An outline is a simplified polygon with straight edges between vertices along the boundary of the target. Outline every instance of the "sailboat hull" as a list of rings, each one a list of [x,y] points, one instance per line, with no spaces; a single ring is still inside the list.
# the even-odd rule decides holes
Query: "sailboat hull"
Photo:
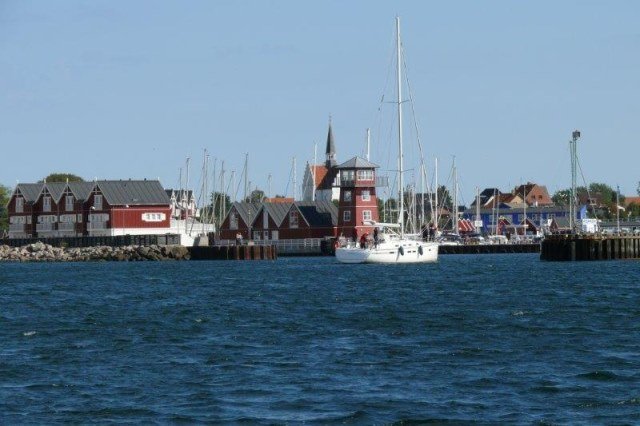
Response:
[[[438,244],[431,242],[407,241],[405,242],[395,242],[391,244],[381,244],[377,247],[362,248],[354,247],[341,247],[336,249],[336,259],[341,263],[348,263],[352,264],[363,263],[391,264],[408,263],[432,263],[437,261],[438,257]]]

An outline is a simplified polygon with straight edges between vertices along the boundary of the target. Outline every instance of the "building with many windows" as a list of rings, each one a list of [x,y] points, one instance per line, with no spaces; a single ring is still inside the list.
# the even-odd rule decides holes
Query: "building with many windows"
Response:
[[[18,184],[13,191],[8,204],[9,227],[9,238],[51,237],[66,236],[100,236],[162,234],[170,232],[170,219],[171,211],[170,200],[159,181],[155,180],[99,180],[91,182],[43,183]]]

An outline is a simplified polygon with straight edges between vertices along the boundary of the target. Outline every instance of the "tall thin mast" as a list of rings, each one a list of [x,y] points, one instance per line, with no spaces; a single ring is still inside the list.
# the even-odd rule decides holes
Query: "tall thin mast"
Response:
[[[476,215],[475,220],[478,221],[480,220],[480,196],[479,187],[476,187]]]
[[[249,194],[248,175],[248,153],[245,154],[244,175],[244,200],[242,201],[247,201],[247,198]]]
[[[293,198],[295,202],[297,198],[297,185],[296,166],[296,157],[293,157],[292,167],[293,179]]]
[[[370,128],[367,128],[366,131],[366,160],[369,161],[370,161]]]
[[[457,198],[458,194],[458,190],[457,169],[455,163],[455,156],[453,159],[453,178],[454,182],[453,205],[453,211],[454,215],[453,220],[453,231],[456,235],[459,233],[458,214],[458,200]]]
[[[190,157],[187,157],[186,162],[186,183],[185,185],[186,189],[187,203],[185,211],[185,233],[187,233],[187,223],[189,215],[190,202],[189,191],[189,171]]]
[[[235,170],[233,170],[231,171],[230,182],[230,186],[232,193],[232,202],[236,202],[237,200],[237,190],[235,182]]]
[[[206,214],[205,210],[207,193],[208,168],[209,156],[207,152],[206,147],[204,150],[203,169],[202,173],[203,175],[203,179],[202,196],[201,194],[202,200],[200,218],[202,226],[202,233],[204,235]]]
[[[617,234],[619,235],[621,231],[620,226],[620,210],[621,208],[619,198],[620,193],[619,186],[618,184],[616,191],[616,208],[617,228]]]
[[[225,179],[225,163],[223,159],[221,163],[220,182],[220,195],[221,199],[220,206],[220,214],[219,216],[221,224],[226,216],[226,202]]]
[[[317,154],[317,144],[318,143],[314,142],[314,159],[312,167],[312,201],[316,201],[316,174]]]
[[[525,184],[523,188],[523,213],[524,218],[523,227],[523,237],[525,237],[526,239],[527,227],[527,207],[526,194],[527,184]]]
[[[396,42],[397,56],[397,99],[398,121],[398,168],[399,198],[398,202],[399,206],[399,215],[400,233],[402,237],[404,234],[404,199],[403,176],[403,155],[402,132],[402,89],[401,58],[401,50],[400,27],[400,18],[396,16],[396,28],[397,38]]]
[[[438,229],[439,225],[439,211],[438,180],[438,161],[436,156],[434,163],[435,179],[435,189],[434,193],[435,197],[434,196],[435,206],[435,218],[434,225],[436,230]]]
[[[569,143],[570,147],[571,167],[571,197],[569,205],[570,211],[570,226],[571,232],[575,232],[576,218],[577,192],[576,182],[577,178],[577,140],[581,137],[580,131],[576,130],[572,132],[572,139]]]
[[[217,158],[214,158],[212,178],[212,183],[211,181],[212,186],[211,201],[212,205],[211,212],[211,223],[213,224],[213,228],[214,232],[218,230],[216,223],[216,211],[215,213],[216,197],[215,195],[216,191],[216,184],[217,162]]]

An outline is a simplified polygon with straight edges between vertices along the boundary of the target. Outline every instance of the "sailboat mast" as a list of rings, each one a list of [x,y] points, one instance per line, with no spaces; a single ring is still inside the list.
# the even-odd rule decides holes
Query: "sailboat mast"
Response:
[[[458,190],[457,169],[455,163],[455,156],[453,159],[453,178],[454,182],[453,201],[453,211],[454,215],[453,220],[453,230],[454,234],[459,234],[458,211],[458,200],[457,198],[458,194]]]
[[[369,161],[370,161],[370,130],[368,127],[366,130],[366,160]]]
[[[402,138],[403,134],[402,130],[402,91],[401,56],[400,22],[400,18],[396,17],[396,32],[397,36],[396,40],[397,58],[397,98],[398,120],[398,172],[399,194],[399,198],[398,202],[399,206],[399,217],[400,231],[401,237],[404,233],[404,199],[403,176],[403,147]]]

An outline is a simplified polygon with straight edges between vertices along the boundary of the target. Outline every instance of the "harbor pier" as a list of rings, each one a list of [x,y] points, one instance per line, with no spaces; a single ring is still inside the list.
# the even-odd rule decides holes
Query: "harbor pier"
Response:
[[[616,236],[570,234],[568,235],[554,235],[546,237],[543,241],[541,247],[541,260],[553,261],[574,261],[636,259],[640,259],[640,236],[634,235],[614,235]]]
[[[191,260],[274,260],[278,258],[277,247],[270,245],[217,245],[215,246],[194,246],[188,248],[191,255]]]

